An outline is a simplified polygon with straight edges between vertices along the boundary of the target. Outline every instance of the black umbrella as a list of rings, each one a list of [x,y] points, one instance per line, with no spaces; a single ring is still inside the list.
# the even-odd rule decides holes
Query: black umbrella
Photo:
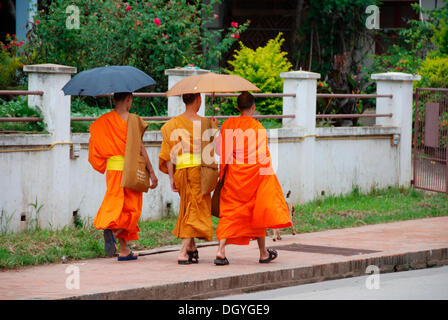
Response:
[[[156,84],[156,82],[150,76],[138,69],[130,66],[107,66],[105,67],[100,67],[85,71],[82,72],[73,77],[62,89],[65,95],[70,95],[95,96],[120,92],[133,92],[144,87]]]

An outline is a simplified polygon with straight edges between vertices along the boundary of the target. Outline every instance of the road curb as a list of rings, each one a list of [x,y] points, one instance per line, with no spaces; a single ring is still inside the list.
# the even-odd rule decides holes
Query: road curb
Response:
[[[260,272],[220,278],[186,282],[122,290],[110,292],[98,293],[69,297],[68,300],[124,300],[128,299],[149,300],[182,299],[204,299],[233,294],[238,294],[323,281],[366,275],[366,269],[370,264],[379,267],[380,273],[387,273],[426,268],[444,265],[448,265],[448,248],[442,248],[403,253],[361,258],[339,262]]]

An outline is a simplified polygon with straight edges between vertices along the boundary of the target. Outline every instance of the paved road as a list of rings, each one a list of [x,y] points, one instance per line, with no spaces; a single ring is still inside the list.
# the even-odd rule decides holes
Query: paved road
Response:
[[[328,281],[266,291],[247,294],[222,297],[216,299],[237,300],[261,300],[265,299],[270,300],[327,300],[331,299],[340,300],[391,300],[395,299],[402,300],[411,300],[415,299],[428,300],[448,300],[448,266],[441,267],[384,274],[379,274],[379,282],[374,282],[378,277],[374,275]],[[379,283],[379,290],[374,288],[376,283]],[[367,289],[366,281],[368,282],[368,286],[373,289]]]

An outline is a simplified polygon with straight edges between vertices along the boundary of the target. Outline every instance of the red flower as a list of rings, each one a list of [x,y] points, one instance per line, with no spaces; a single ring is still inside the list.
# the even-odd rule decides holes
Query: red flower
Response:
[[[214,14],[214,19],[218,19],[219,17],[219,15],[218,14]]]
[[[152,21],[158,26],[162,25],[161,24],[161,22],[159,18],[156,18]]]
[[[236,22],[231,22],[231,27],[238,28],[238,23]]]
[[[8,50],[8,46],[4,45],[6,46],[3,46],[4,51],[5,50]]]
[[[133,8],[131,6],[127,4],[126,8],[124,9],[127,11],[129,11]]]
[[[15,38],[17,36],[14,34],[13,33],[12,38]]]
[[[237,34],[232,34],[231,37],[237,39],[239,39],[239,35]]]
[[[35,22],[36,24],[40,24],[40,20],[38,18]]]
[[[404,68],[400,67],[396,67],[395,69],[398,71],[402,70]]]

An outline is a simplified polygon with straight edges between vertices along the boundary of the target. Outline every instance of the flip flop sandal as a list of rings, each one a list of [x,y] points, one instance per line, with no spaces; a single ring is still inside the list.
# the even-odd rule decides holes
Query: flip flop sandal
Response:
[[[192,263],[190,260],[178,260],[178,264],[181,265],[188,265]]]
[[[197,249],[194,251],[187,251],[187,253],[189,257],[189,261],[192,263],[196,264],[200,261],[198,261],[199,258],[198,251]]]
[[[105,229],[103,232],[104,239],[105,243],[105,250],[106,256],[111,257],[113,257],[117,250],[115,242],[115,239],[113,235],[112,230],[108,229]]]
[[[226,257],[223,259],[216,258],[214,261],[215,265],[229,265],[229,262],[227,258]]]
[[[269,258],[265,259],[266,260],[261,260],[260,258],[259,263],[268,263],[277,258],[278,256],[278,254],[276,250],[271,249],[267,249],[267,250],[269,254]]]
[[[129,255],[124,257],[118,256],[118,261],[124,261],[137,260],[138,256],[139,255],[134,255],[132,251],[131,251]]]

